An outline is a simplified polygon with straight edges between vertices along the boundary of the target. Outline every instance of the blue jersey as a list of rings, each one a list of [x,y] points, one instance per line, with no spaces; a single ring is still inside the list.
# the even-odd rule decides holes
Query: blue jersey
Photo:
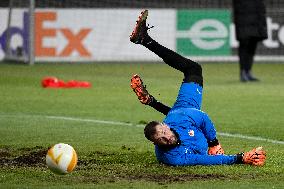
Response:
[[[216,138],[216,131],[214,125],[207,114],[201,111],[202,93],[202,87],[197,84],[193,83],[183,83],[180,88],[178,96],[176,101],[174,105],[167,115],[163,122],[171,128],[175,132],[179,139],[177,146],[167,148],[163,147],[155,146],[155,150],[158,161],[170,165],[208,165],[227,164],[231,164],[235,163],[237,159],[237,155],[208,155],[207,151],[208,149],[208,142]]]

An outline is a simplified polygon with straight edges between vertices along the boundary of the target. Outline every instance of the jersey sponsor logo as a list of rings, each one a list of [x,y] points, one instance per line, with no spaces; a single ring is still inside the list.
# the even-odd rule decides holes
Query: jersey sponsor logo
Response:
[[[194,130],[191,130],[188,132],[189,136],[193,137],[194,135]]]

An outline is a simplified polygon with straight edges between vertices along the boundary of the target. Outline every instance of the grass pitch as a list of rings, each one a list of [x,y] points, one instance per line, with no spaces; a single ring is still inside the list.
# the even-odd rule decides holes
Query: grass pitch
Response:
[[[139,73],[144,80],[148,90],[159,100],[169,105],[174,103],[183,75],[164,64],[157,63],[149,64],[138,64],[121,63],[118,64],[40,64],[32,66],[0,64],[0,188],[180,188],[255,188],[284,188],[284,126],[284,64],[255,64],[254,69],[255,74],[262,80],[258,83],[240,83],[238,76],[238,64],[203,64],[204,82],[203,110],[209,114],[219,133],[218,137],[227,154],[232,154],[248,150],[257,146],[263,146],[267,151],[267,164],[263,167],[256,167],[243,165],[219,166],[170,167],[157,163],[152,144],[143,137],[143,123],[153,120],[162,120],[164,116],[149,107],[141,105],[129,86],[131,74]],[[62,176],[55,175],[48,170],[45,164],[45,155],[49,146],[61,142],[68,143],[76,149],[79,159],[78,165],[74,172],[68,175]],[[41,79],[46,76],[55,76],[65,81],[74,79],[90,81],[93,86],[89,89],[43,89],[40,84]],[[224,133],[233,134],[225,137]]]

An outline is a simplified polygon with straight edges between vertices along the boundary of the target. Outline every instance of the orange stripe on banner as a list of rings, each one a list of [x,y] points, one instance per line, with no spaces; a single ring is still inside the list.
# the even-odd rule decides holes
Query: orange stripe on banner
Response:
[[[77,155],[74,149],[73,151],[72,160],[71,160],[69,165],[67,169],[67,172],[71,172],[75,167],[77,164],[77,159],[78,161]]]

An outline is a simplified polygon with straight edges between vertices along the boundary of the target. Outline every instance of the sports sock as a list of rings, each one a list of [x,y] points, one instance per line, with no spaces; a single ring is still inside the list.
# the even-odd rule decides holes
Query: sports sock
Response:
[[[165,115],[167,115],[171,108],[165,105],[158,101],[152,96],[150,96],[151,100],[149,104],[148,105],[152,107],[156,110],[164,114]]]

